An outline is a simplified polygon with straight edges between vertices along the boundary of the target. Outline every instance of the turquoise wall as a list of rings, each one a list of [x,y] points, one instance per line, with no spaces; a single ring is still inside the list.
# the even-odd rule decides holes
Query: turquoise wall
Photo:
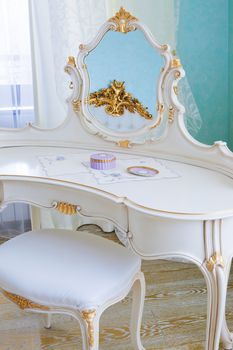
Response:
[[[229,85],[229,137],[228,135],[229,141],[229,146],[233,151],[233,1],[229,0],[229,57]]]
[[[177,38],[178,40],[177,52],[181,59],[189,82],[191,87],[203,121],[202,127],[195,138],[202,142],[211,144],[216,140],[228,141],[233,147],[233,141],[230,143],[229,123],[230,125],[229,116],[230,104],[228,92],[229,87],[228,72],[229,68],[228,47],[229,19],[230,8],[233,13],[233,0],[180,0],[180,20]],[[230,126],[233,132],[233,121]],[[231,24],[231,34],[232,32],[232,22]],[[232,92],[232,85],[230,82],[231,88]]]

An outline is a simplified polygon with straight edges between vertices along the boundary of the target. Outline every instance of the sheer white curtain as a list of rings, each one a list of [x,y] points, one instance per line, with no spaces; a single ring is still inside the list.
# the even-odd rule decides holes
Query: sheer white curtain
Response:
[[[18,1],[12,0],[0,0],[0,44],[0,85],[13,84],[32,84],[31,67],[31,54],[29,38],[29,30],[28,11],[27,0],[22,0]]]
[[[29,0],[30,8],[31,36],[32,40],[33,62],[33,74],[35,97],[35,109],[36,117],[40,125],[44,127],[51,127],[56,126],[64,120],[66,115],[66,105],[65,101],[66,97],[69,93],[68,86],[68,77],[63,68],[69,55],[77,56],[79,43],[90,41],[95,34],[98,28],[106,19],[106,5],[105,0],[42,0],[38,1],[34,0]]]
[[[31,58],[29,31],[28,0],[0,0],[0,127],[9,128],[13,127],[15,128],[23,126],[28,122],[34,121],[32,85]],[[0,213],[0,235],[6,237],[10,237],[30,229],[30,215],[28,206],[21,204],[11,204]]]
[[[89,42],[96,33],[101,24],[107,19],[106,0],[42,0],[38,1],[34,0],[29,0],[30,8],[31,37],[33,56],[33,74],[36,118],[40,125],[44,127],[54,127],[61,123],[66,117],[66,106],[65,99],[70,92],[68,86],[68,77],[63,68],[64,67],[68,56],[72,55],[76,57],[78,52],[79,44]],[[56,213],[42,210],[41,215],[42,226],[51,227],[77,227],[79,220],[76,216],[73,218]]]

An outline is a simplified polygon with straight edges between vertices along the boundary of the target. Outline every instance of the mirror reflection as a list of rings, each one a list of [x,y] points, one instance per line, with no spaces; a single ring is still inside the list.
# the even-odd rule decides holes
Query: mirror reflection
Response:
[[[109,31],[93,51],[89,53],[85,60],[89,77],[90,90],[88,108],[90,113],[104,126],[110,129],[122,132],[134,131],[141,128],[149,123],[153,123],[157,117],[156,110],[157,82],[164,62],[161,56],[149,43],[141,31],[138,30],[124,34],[113,31]]]

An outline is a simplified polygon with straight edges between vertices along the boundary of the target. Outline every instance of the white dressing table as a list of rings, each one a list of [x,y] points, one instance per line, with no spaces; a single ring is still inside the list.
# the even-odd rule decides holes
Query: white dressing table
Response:
[[[102,26],[96,38],[88,45],[81,45],[76,65],[75,59],[70,57],[65,69],[71,76],[73,92],[68,101],[68,116],[63,124],[53,129],[43,129],[30,125],[23,129],[15,130],[0,130],[0,203],[2,208],[10,202],[25,202],[40,208],[54,208],[66,214],[74,214],[78,211],[80,215],[105,220],[113,224],[120,239],[144,259],[182,258],[196,264],[202,272],[207,285],[208,295],[206,350],[218,350],[221,336],[225,349],[232,349],[232,338],[225,321],[226,290],[233,252],[233,154],[222,141],[209,147],[194,140],[186,130],[183,118],[184,108],[177,99],[177,83],[185,74],[178,59],[171,56],[169,45],[159,45],[152,37],[149,31],[133,16],[121,9],[116,15]],[[164,58],[164,66],[159,68],[156,93],[157,113],[152,117],[146,118],[144,109],[143,124],[135,122],[129,131],[116,127],[115,122],[109,126],[108,118],[119,118],[124,122],[124,115],[106,114],[102,120],[101,113],[94,114],[99,107],[89,103],[94,69],[88,74],[88,65],[91,61],[86,60],[87,55],[94,53],[104,36],[112,33],[123,36],[141,31],[154,51]],[[164,165],[173,170],[178,176],[167,178],[142,180],[100,184],[89,171],[78,172],[70,177],[63,174],[50,175],[46,174],[38,158],[44,155],[77,154],[76,161],[81,167],[84,155],[88,161],[90,154],[97,151],[107,151],[115,154],[117,158],[149,157],[162,161]],[[136,109],[138,121],[143,115]],[[126,116],[130,126],[132,116]],[[103,91],[96,97],[102,98]]]

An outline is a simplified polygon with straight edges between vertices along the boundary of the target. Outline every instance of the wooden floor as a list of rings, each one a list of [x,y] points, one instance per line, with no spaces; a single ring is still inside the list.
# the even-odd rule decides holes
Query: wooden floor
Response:
[[[202,275],[194,265],[182,263],[165,261],[147,261],[142,263],[147,283],[147,289],[145,306],[142,329],[142,342],[147,350],[170,350],[197,350],[204,349],[206,317],[206,288]],[[20,311],[15,305],[7,301],[4,297],[0,297],[0,350],[82,350],[79,327],[75,320],[69,317],[59,316],[54,316],[52,329],[48,330],[44,329],[44,321],[43,316]],[[103,315],[101,322],[100,350],[130,350],[129,331],[128,323],[131,305],[131,299],[130,295],[124,301],[108,309]],[[233,330],[233,280],[231,276],[227,304],[227,317],[230,326]],[[95,228],[96,234],[101,234],[99,229]],[[113,239],[114,235],[106,235]],[[82,230],[88,229],[84,226]]]

